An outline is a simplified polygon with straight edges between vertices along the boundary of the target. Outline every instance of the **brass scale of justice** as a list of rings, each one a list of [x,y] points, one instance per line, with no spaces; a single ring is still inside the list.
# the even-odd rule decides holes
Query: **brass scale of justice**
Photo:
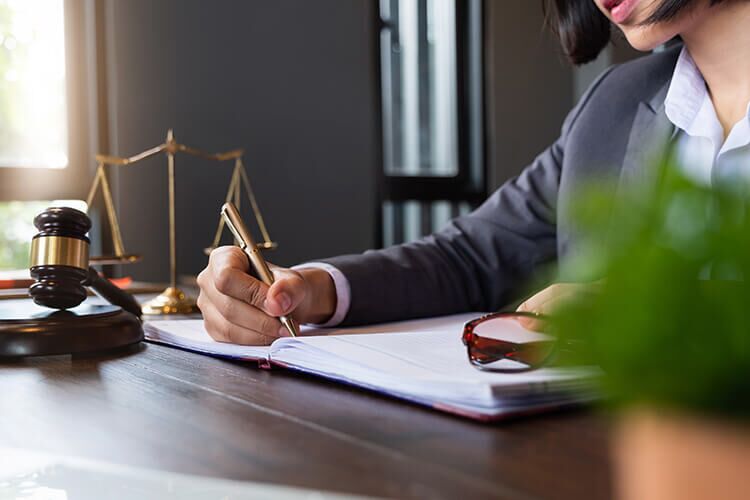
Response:
[[[100,187],[111,232],[111,238],[114,255],[90,257],[91,265],[124,264],[136,263],[142,259],[140,255],[128,254],[125,250],[116,211],[114,205],[106,170],[106,166],[129,166],[163,153],[167,155],[168,179],[169,245],[170,277],[169,286],[158,296],[142,306],[142,313],[150,315],[188,314],[198,312],[195,300],[183,292],[177,285],[176,258],[175,168],[175,157],[177,153],[183,153],[207,160],[221,162],[234,160],[234,166],[226,196],[225,202],[232,202],[239,208],[243,186],[263,240],[256,245],[261,249],[275,249],[278,245],[271,240],[266,227],[242,159],[245,151],[238,149],[221,153],[212,154],[178,143],[170,128],[164,143],[130,157],[119,157],[100,154],[96,155],[98,165],[94,179],[86,200],[89,210]],[[211,246],[204,249],[204,253],[209,254],[211,250],[219,245],[225,223],[219,215],[219,223]]]

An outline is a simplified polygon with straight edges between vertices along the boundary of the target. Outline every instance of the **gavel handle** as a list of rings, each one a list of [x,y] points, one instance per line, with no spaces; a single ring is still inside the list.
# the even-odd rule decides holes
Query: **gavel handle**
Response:
[[[103,298],[112,304],[121,307],[126,311],[131,313],[140,318],[142,315],[141,307],[132,295],[119,288],[106,279],[101,277],[93,267],[89,267],[88,276],[84,284],[92,288]]]

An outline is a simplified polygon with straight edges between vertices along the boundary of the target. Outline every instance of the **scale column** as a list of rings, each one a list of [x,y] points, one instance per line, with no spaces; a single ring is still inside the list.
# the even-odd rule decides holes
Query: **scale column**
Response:
[[[158,296],[143,306],[143,313],[148,315],[159,314],[189,314],[199,312],[195,300],[189,297],[181,290],[177,286],[176,259],[176,228],[175,205],[175,154],[178,148],[171,128],[167,133],[166,147],[168,166],[169,229],[169,240],[170,282],[169,287]]]

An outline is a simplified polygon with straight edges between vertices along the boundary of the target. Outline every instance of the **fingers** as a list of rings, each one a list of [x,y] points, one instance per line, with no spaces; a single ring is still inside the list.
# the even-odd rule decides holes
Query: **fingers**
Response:
[[[277,337],[277,335],[273,336],[264,335],[254,330],[243,327],[233,323],[226,318],[215,308],[211,302],[205,301],[200,305],[204,319],[204,323],[207,331],[212,338],[217,341],[244,345],[270,345]]]
[[[248,274],[248,260],[245,254],[237,247],[223,247],[212,252],[208,269],[210,276],[204,276],[208,290],[214,289],[223,295],[228,296],[256,307],[260,309],[264,308],[268,286]],[[213,299],[217,297],[213,295],[208,298]],[[218,254],[214,258],[214,253]]]
[[[249,268],[249,262],[248,258],[240,248],[235,246],[223,246],[217,248],[212,251],[209,257],[208,269],[235,268],[247,272]]]
[[[199,275],[200,294],[198,298],[198,305],[203,315],[207,331],[215,340],[240,344],[268,344],[281,335],[287,335],[278,319],[264,311],[268,289],[267,285],[247,274],[249,263],[245,254],[238,247],[222,247],[211,253],[208,266]]]
[[[518,306],[517,311],[522,312],[536,314],[540,314],[539,311],[541,305],[550,299],[547,298],[547,289],[545,289],[531,297]],[[544,332],[545,328],[545,322],[539,318],[533,317],[521,316],[518,321],[521,326],[529,330],[540,332]]]
[[[548,325],[546,321],[540,318],[523,316],[518,318],[518,323],[525,329],[537,332],[543,332],[547,331]]]
[[[549,302],[553,300],[556,292],[554,290],[555,285],[546,288],[535,294],[518,306],[517,310],[523,312],[528,312],[538,314],[542,314]]]
[[[553,315],[558,308],[567,301],[571,300],[575,297],[591,291],[588,284],[572,283],[556,283],[539,292],[528,299],[518,306],[517,311],[532,313],[536,315],[547,316]],[[542,332],[547,331],[549,326],[543,318],[523,317],[518,320],[523,327],[532,330]]]
[[[577,284],[556,283],[537,293],[518,306],[517,310],[523,312],[529,312],[541,315],[550,315],[564,302],[580,293],[585,285]]]
[[[262,310],[243,301],[222,293],[216,288],[209,285],[202,287],[198,305],[203,313],[205,305],[220,313],[222,317],[231,323],[245,329],[253,331],[263,336],[278,337],[281,324],[277,319],[267,314]]]
[[[275,278],[275,282],[269,289],[266,294],[266,301],[263,308],[271,315],[276,317],[288,314],[296,309],[303,301],[306,295],[307,285],[304,279],[299,273],[276,267],[272,269]]]

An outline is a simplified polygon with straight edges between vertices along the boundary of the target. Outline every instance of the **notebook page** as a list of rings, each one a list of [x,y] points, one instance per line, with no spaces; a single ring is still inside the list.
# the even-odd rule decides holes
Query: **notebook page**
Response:
[[[281,339],[274,344],[270,357],[278,363],[371,386],[387,387],[395,391],[411,391],[416,396],[430,396],[488,403],[496,397],[547,392],[554,388],[563,389],[576,387],[591,374],[589,370],[551,368],[521,373],[505,374],[479,371],[468,362],[465,349],[460,339],[460,332],[449,328],[436,332],[407,332],[384,335],[376,334],[347,335],[290,339]]]
[[[237,359],[254,360],[267,358],[269,351],[269,346],[248,346],[219,342],[211,338],[206,330],[202,319],[176,319],[172,320],[156,320],[144,322],[144,333],[147,340],[177,347],[201,353]],[[330,335],[345,331],[340,329],[322,329],[302,324],[300,331],[302,335]]]
[[[340,362],[343,358],[365,368],[398,377],[414,377],[424,380],[441,380],[448,379],[454,381],[488,383],[494,385],[521,385],[531,382],[573,377],[575,370],[550,368],[520,373],[508,374],[485,372],[476,369],[468,361],[465,348],[458,333],[447,331],[443,332],[410,332],[386,334],[367,334],[281,339],[274,344],[272,351],[272,359],[282,361],[289,360],[293,356],[297,362],[316,349],[319,357],[329,357],[332,362]]]
[[[148,321],[144,323],[144,335],[147,340],[178,347],[205,354],[217,355],[234,359],[255,360],[268,358],[269,346],[242,346],[233,344],[217,342],[210,337],[206,331],[202,319],[192,320],[164,320]]]
[[[371,333],[436,332],[442,331],[458,333],[462,332],[464,324],[485,314],[480,312],[471,312],[442,316],[376,324],[336,329],[332,334],[366,334]],[[314,330],[312,334],[318,334]]]
[[[226,343],[217,342],[210,337],[206,331],[202,319],[147,320],[144,325],[145,336],[147,340],[192,350],[198,352],[240,359],[253,359],[266,358],[269,351],[268,346],[242,346]],[[477,317],[479,313],[453,315],[445,318],[432,318],[340,329],[334,328],[318,328],[308,325],[302,325],[299,332],[304,336],[312,336],[345,334],[378,333],[405,331],[434,331],[443,328],[448,328],[452,330],[458,325],[462,325],[471,318]]]

